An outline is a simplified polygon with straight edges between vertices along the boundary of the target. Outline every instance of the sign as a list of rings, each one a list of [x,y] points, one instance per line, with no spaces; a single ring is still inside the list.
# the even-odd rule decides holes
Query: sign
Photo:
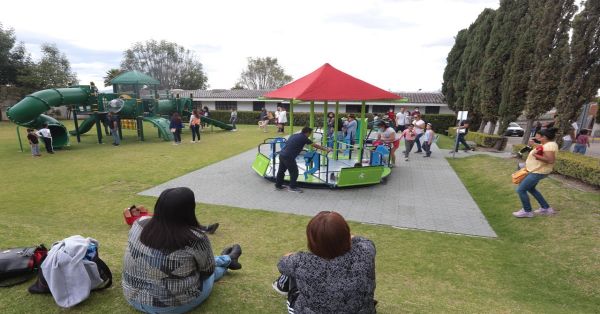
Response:
[[[457,120],[461,120],[462,121],[467,120],[468,115],[468,111],[459,111],[457,115]]]

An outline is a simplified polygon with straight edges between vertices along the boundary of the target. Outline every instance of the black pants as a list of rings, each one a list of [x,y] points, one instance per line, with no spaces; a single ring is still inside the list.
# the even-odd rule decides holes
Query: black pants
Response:
[[[397,125],[395,130],[397,131],[395,132],[403,132],[406,128],[406,126],[404,125]]]
[[[49,153],[53,153],[52,138],[42,137],[47,152]]]
[[[431,149],[430,145],[427,141],[423,143],[422,142],[422,147],[426,154],[426,156],[430,156],[431,154]]]
[[[465,150],[470,150],[471,148],[467,143],[465,139],[465,134],[463,133],[459,133],[458,136],[457,142],[455,147],[455,151],[458,152],[458,148],[460,143],[464,144]]]
[[[179,129],[177,128],[173,134],[174,134],[174,139],[175,143],[180,143],[181,141],[181,129]]]
[[[281,188],[284,180],[286,170],[289,171],[290,177],[290,188],[295,188],[299,172],[297,164],[295,158],[285,157],[280,155],[279,158],[280,163],[276,177],[276,187]]]
[[[193,139],[193,141],[195,141],[197,136],[198,142],[200,139],[200,126],[199,124],[197,125],[192,125],[191,128]]]

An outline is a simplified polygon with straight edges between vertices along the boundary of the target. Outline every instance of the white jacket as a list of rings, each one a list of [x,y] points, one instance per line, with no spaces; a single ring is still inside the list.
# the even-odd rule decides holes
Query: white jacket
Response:
[[[103,283],[98,270],[96,263],[88,260],[84,258],[90,243],[94,243],[97,247],[98,243],[95,239],[89,238],[84,238],[79,235],[75,235],[58,242],[53,245],[41,266],[41,270],[48,284],[49,288],[56,303],[61,307],[71,307],[85,300],[89,295],[91,290]]]

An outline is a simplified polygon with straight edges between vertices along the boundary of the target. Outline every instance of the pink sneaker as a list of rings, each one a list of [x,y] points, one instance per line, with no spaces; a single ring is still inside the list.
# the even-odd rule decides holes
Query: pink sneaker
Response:
[[[523,209],[520,210],[512,213],[514,217],[519,218],[533,218],[534,216],[532,212],[527,212]]]
[[[546,209],[542,208],[540,208],[534,211],[535,214],[538,215],[552,215],[556,213],[554,209],[550,207]]]

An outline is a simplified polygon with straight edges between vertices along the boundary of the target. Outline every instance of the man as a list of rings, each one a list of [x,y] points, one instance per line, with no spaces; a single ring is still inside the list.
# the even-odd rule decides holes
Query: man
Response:
[[[407,111],[405,107],[401,107],[400,111],[396,115],[396,132],[402,132],[406,129],[406,125],[411,123],[410,122],[410,116]]]
[[[462,121],[457,129],[457,139],[456,145],[454,151],[458,153],[458,148],[460,143],[462,143],[465,148],[464,151],[467,152],[472,149],[467,143],[465,139],[466,135],[468,134],[469,122],[470,121]],[[449,152],[452,153],[452,151]]]
[[[118,132],[118,120],[116,116],[111,112],[109,112],[107,118],[108,125],[111,131],[111,134],[113,138],[113,146],[119,146],[120,144],[120,138]]]
[[[417,145],[417,151],[414,153],[422,153],[422,149],[420,139],[424,134],[424,131],[426,126],[425,121],[421,119],[421,117],[420,113],[418,113],[413,117],[415,117],[413,123],[416,136],[415,141],[416,147]]]
[[[298,167],[296,162],[296,158],[301,152],[305,145],[310,145],[316,148],[324,151],[331,152],[333,149],[311,142],[310,137],[313,129],[309,127],[304,127],[300,133],[294,134],[289,137],[285,144],[285,146],[279,153],[279,162],[280,162],[277,173],[275,186],[276,190],[284,190],[283,182],[286,170],[289,170],[290,180],[290,184],[287,191],[302,193],[302,190],[297,187],[296,184],[299,172],[298,171]]]
[[[52,136],[49,128],[47,123],[44,123],[42,129],[40,129],[37,133],[36,131],[37,136],[41,137],[44,142],[45,147],[48,153],[50,154],[54,154],[53,146],[52,141]]]
[[[390,167],[395,166],[395,153],[399,145],[399,139],[395,130],[391,126],[387,126],[384,121],[379,121],[377,124],[379,131],[377,138],[377,140],[389,145],[390,147],[390,161],[389,163]]]

